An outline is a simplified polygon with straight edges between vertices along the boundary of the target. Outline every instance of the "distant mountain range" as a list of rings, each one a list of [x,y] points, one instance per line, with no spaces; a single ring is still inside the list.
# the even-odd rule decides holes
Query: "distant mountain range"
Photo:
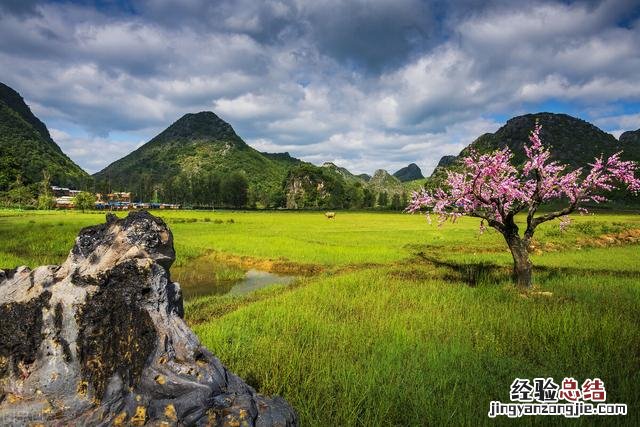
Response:
[[[329,162],[316,166],[292,157],[287,153],[267,153],[257,151],[244,142],[236,133],[232,127],[211,111],[185,115],[147,143],[128,155],[108,166],[93,176],[101,188],[125,188],[134,192],[142,199],[149,199],[160,190],[161,199],[174,202],[208,204],[207,196],[214,205],[213,194],[206,195],[202,198],[196,194],[208,193],[201,186],[209,188],[217,175],[222,182],[226,175],[241,171],[247,178],[250,204],[296,208],[341,207],[360,206],[367,199],[366,190],[370,193],[369,199],[376,199],[378,193],[387,192],[390,198],[403,192],[402,181],[382,170],[376,171],[372,178],[367,175],[355,175],[346,169]],[[422,176],[416,164],[399,171],[405,180],[412,174]]]
[[[43,179],[43,171],[48,170],[52,181],[61,185],[79,186],[88,179],[89,175],[64,154],[60,148],[52,139],[46,127],[32,112],[19,93],[0,82],[0,191],[6,190],[18,180],[27,185],[37,183]]]
[[[132,191],[141,201],[160,197],[164,201],[200,205],[226,203],[217,194],[223,192],[223,187],[244,188],[247,204],[266,207],[313,208],[370,207],[380,204],[404,203],[409,192],[425,185],[434,186],[443,181],[447,170],[458,168],[460,159],[472,149],[487,152],[509,146],[518,164],[524,161],[523,147],[537,119],[542,125],[542,139],[549,144],[556,159],[574,166],[584,166],[602,153],[606,156],[623,149],[627,159],[640,160],[640,130],[626,132],[618,139],[587,122],[564,114],[544,113],[529,114],[512,118],[496,132],[482,135],[455,156],[442,156],[432,175],[425,179],[419,167],[414,162],[392,174],[380,168],[372,176],[365,174],[355,175],[345,168],[329,162],[316,166],[283,153],[260,152],[246,144],[230,125],[213,113],[208,111],[185,115],[148,142],[126,156],[114,162],[91,177],[66,156],[52,139],[45,125],[34,116],[20,95],[8,86],[0,84],[0,191],[4,191],[19,177],[27,184],[41,181],[44,169],[48,170],[54,184],[68,186],[90,186],[101,191],[118,190]]]

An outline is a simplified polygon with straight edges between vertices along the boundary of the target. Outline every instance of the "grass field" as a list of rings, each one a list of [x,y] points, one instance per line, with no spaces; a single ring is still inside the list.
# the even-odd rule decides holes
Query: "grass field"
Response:
[[[576,216],[572,227],[562,234],[554,223],[542,225],[536,235],[534,291],[521,293],[509,284],[511,257],[500,237],[491,231],[479,236],[477,220],[467,218],[440,228],[427,224],[423,217],[402,214],[339,212],[334,222],[315,212],[230,212],[164,211],[156,213],[170,223],[177,251],[176,271],[191,269],[203,255],[226,266],[221,275],[236,278],[239,269],[252,267],[301,275],[292,286],[275,286],[242,296],[209,296],[186,301],[186,318],[207,347],[228,366],[264,394],[281,394],[297,409],[303,425],[458,425],[507,424],[509,420],[490,420],[487,416],[490,400],[509,401],[509,386],[514,378],[554,377],[558,383],[564,376],[579,379],[599,377],[606,383],[608,402],[627,403],[630,412],[625,418],[532,418],[520,420],[520,424],[640,424],[640,215],[631,213]],[[66,256],[80,227],[103,221],[103,214],[0,211],[0,266],[59,264]]]

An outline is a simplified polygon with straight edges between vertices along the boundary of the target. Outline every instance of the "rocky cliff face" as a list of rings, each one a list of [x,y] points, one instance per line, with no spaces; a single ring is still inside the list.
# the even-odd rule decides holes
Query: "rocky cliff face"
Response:
[[[216,425],[296,426],[296,414],[283,399],[263,397],[223,366],[219,360],[204,348],[182,319],[183,309],[180,286],[170,280],[169,269],[175,258],[171,233],[163,221],[145,212],[132,213],[125,219],[108,216],[107,223],[83,229],[63,266],[44,266],[31,270],[25,266],[14,270],[0,270],[0,418],[3,424],[92,425]]]

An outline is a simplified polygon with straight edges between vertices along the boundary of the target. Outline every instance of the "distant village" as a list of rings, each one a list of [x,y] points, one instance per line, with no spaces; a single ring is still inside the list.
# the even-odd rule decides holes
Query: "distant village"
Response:
[[[178,204],[147,202],[135,202],[131,200],[132,196],[130,192],[114,192],[109,194],[95,193],[95,209],[100,210],[119,210],[142,209],[180,209],[182,205]],[[63,209],[71,209],[75,208],[75,197],[82,191],[63,187],[51,186],[51,190],[55,199],[56,208]]]

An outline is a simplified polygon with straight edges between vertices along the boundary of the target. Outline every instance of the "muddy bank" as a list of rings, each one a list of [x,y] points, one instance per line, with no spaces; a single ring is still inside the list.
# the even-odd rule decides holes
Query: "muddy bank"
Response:
[[[244,271],[253,270],[258,270],[272,273],[280,275],[295,276],[310,276],[318,274],[324,271],[324,267],[316,264],[309,264],[297,263],[283,259],[263,259],[246,256],[240,256],[218,252],[211,252],[202,256],[186,262],[185,264],[191,264],[195,262],[199,262],[215,264],[221,264]],[[182,269],[186,265],[182,265],[174,269]]]

